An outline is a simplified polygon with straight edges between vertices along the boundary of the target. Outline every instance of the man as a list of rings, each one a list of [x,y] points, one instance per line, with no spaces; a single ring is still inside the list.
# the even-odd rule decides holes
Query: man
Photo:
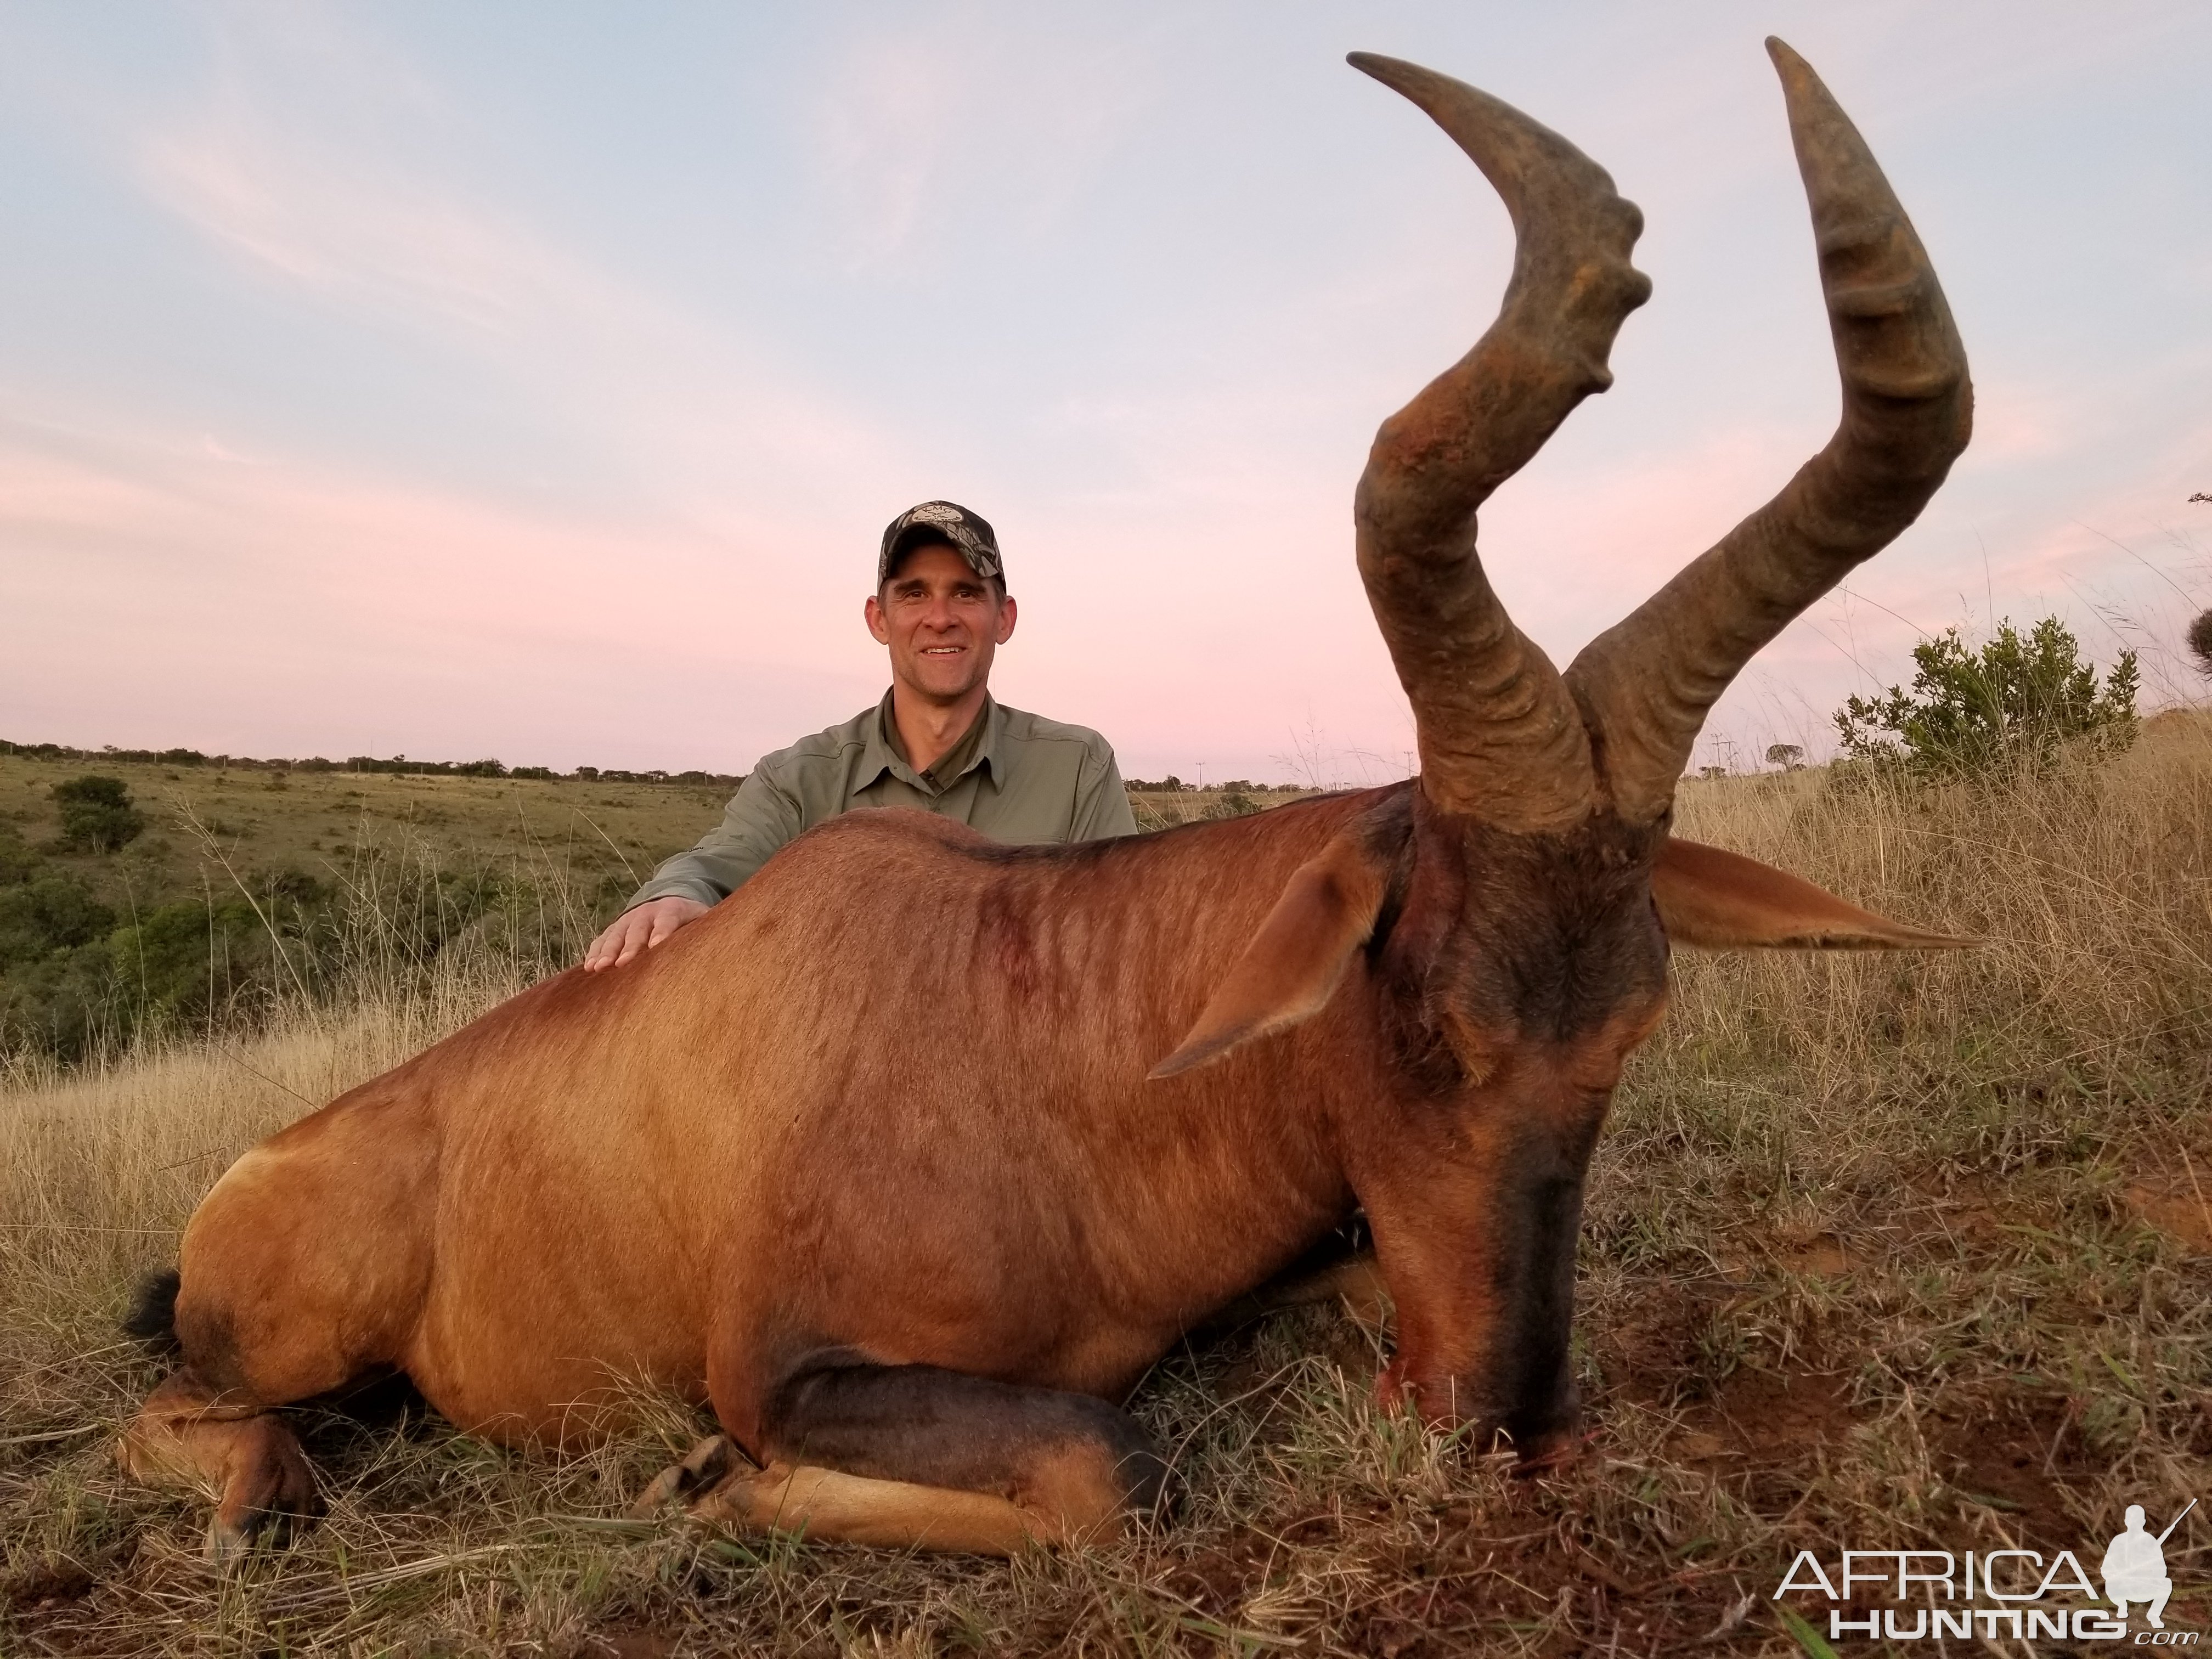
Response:
[[[2173,1588],[2166,1571],[2161,1548],[2165,1534],[2154,1537],[2146,1533],[2144,1509],[2140,1505],[2129,1505],[2124,1512],[2125,1531],[2112,1539],[2100,1566],[2107,1598],[2117,1607],[2118,1619],[2126,1620],[2130,1601],[2147,1602],[2148,1622],[2154,1629],[2163,1629],[2162,1612]]]
[[[1044,720],[996,703],[987,687],[996,647],[1011,639],[1018,618],[992,526],[966,508],[942,501],[919,504],[893,520],[882,537],[876,589],[864,611],[872,637],[889,648],[893,684],[881,703],[849,720],[763,759],[742,784],[720,824],[690,851],[668,860],[587,950],[583,966],[593,973],[624,964],[709,909],[802,831],[850,809],[908,806],[954,817],[995,840],[1012,843],[1067,842],[1133,834],[1136,829],[1111,749],[1097,732]]]

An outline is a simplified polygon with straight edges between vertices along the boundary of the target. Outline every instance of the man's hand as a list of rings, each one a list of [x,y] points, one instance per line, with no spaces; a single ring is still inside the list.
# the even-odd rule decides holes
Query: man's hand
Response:
[[[685,897],[672,895],[652,900],[626,911],[591,943],[581,965],[588,973],[623,965],[672,935],[678,929],[706,913],[708,907]]]

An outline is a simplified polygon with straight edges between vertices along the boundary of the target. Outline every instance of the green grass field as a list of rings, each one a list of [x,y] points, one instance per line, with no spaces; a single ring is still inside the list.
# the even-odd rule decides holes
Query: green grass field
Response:
[[[70,778],[93,773],[121,778],[150,823],[145,834],[118,854],[50,855],[57,866],[79,875],[110,905],[155,904],[228,886],[234,873],[293,871],[337,880],[362,850],[410,838],[447,866],[465,867],[533,852],[550,858],[589,886],[619,885],[625,895],[658,861],[690,843],[717,818],[728,792],[702,786],[165,766],[100,759],[52,761],[0,755],[0,819],[33,845],[50,844],[60,823],[51,787]]]
[[[1594,1165],[1582,1251],[1578,1351],[1591,1437],[1580,1461],[1536,1480],[1372,1407],[1367,1388],[1387,1338],[1340,1310],[1293,1312],[1166,1358],[1134,1402],[1175,1455],[1184,1498],[1171,1527],[1114,1547],[999,1563],[920,1559],[623,1522],[623,1504],[700,1425],[678,1409],[600,1454],[568,1459],[500,1453],[432,1423],[308,1425],[331,1512],[295,1545],[221,1574],[201,1563],[202,1510],[120,1479],[107,1443],[158,1370],[115,1334],[133,1279],[173,1258],[177,1230],[226,1162],[262,1134],[416,1050],[523,982],[530,963],[472,934],[413,974],[269,1005],[250,1030],[156,1036],[68,1073],[33,1065],[0,1092],[0,1650],[28,1654],[1044,1655],[1819,1654],[1829,1604],[1790,1598],[1817,1638],[1798,1635],[1771,1596],[1796,1552],[1887,1549],[2073,1551],[2090,1571],[2132,1501],[2163,1527],[2212,1475],[2212,721],[2170,714],[2108,764],[1921,793],[1832,787],[1820,771],[1685,784],[1681,831],[1781,864],[1893,915],[1984,936],[1984,949],[1940,957],[1678,957],[1670,1018],[1634,1064]],[[703,793],[468,781],[167,779],[131,785],[150,808],[164,787],[227,826],[232,858],[274,866],[400,834],[430,837],[453,860],[557,847],[586,883],[611,873],[580,850],[603,831],[641,867],[712,817]],[[2212,1624],[2212,1519],[2201,1505],[2166,1544],[2176,1631]],[[0,810],[35,811],[42,778],[9,770]],[[173,890],[211,877],[173,830]],[[2072,1651],[2000,1637],[1941,1650]]]

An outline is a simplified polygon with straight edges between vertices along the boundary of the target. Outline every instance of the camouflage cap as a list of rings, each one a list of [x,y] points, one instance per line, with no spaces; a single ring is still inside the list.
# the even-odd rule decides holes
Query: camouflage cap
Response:
[[[997,580],[1003,589],[1005,581],[1001,556],[992,526],[980,516],[957,504],[940,500],[923,502],[907,510],[891,521],[883,534],[878,574],[878,588],[888,580],[896,559],[906,547],[925,538],[954,545],[978,576]]]

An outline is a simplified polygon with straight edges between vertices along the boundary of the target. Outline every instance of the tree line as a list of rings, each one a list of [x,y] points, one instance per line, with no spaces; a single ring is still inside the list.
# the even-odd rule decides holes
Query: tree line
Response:
[[[109,745],[91,750],[50,743],[25,744],[0,739],[0,754],[45,761],[159,764],[171,767],[313,773],[346,772],[368,774],[570,781],[671,784],[737,787],[745,775],[726,775],[696,769],[673,772],[658,769],[640,771],[582,766],[566,773],[544,766],[507,767],[494,757],[469,762],[416,761],[401,755],[388,758],[357,755],[341,761],[319,757],[294,759],[214,755],[187,748],[157,750],[126,749]]]

